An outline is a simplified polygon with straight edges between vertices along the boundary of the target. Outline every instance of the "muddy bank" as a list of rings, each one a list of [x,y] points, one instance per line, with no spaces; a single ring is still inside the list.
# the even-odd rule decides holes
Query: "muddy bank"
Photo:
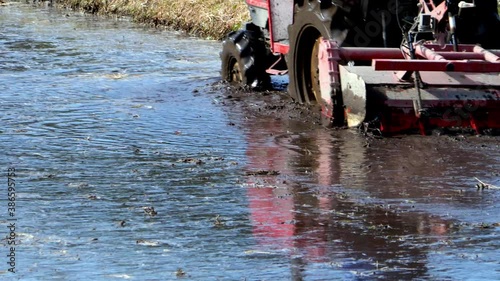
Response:
[[[177,30],[183,30],[190,34],[206,38],[218,40],[222,39],[230,31],[239,29],[242,23],[249,20],[249,16],[247,7],[244,1],[234,0],[211,0],[205,1],[199,0],[185,1],[163,0],[149,0],[145,1],[139,0],[55,0],[61,5],[95,14],[108,15],[130,16],[137,22],[148,24],[157,27],[166,27]]]
[[[294,101],[287,92],[286,84],[274,83],[273,89],[262,91],[255,91],[245,88],[236,87],[226,82],[221,81],[211,85],[211,92],[216,95],[216,103],[226,107],[230,107],[234,110],[244,112],[253,118],[260,118],[264,117],[273,118],[276,120],[288,121],[292,120],[297,122],[306,123],[310,126],[317,128],[321,128],[320,117],[320,107],[315,105],[301,104]]]
[[[282,81],[278,78],[272,82],[272,86],[270,90],[260,91],[253,91],[249,89],[237,87],[226,82],[221,81],[210,85],[209,93],[214,94],[216,103],[230,109],[230,111],[245,115],[245,121],[251,122],[258,119],[273,119],[277,122],[302,124],[306,131],[313,130],[322,130],[330,133],[348,131],[357,135],[366,141],[365,146],[375,146],[395,142],[395,145],[401,145],[400,140],[417,139],[427,142],[432,146],[445,148],[450,145],[457,145],[464,148],[480,150],[495,150],[500,149],[500,137],[497,133],[490,135],[475,135],[473,131],[468,129],[433,130],[431,135],[426,136],[422,136],[417,133],[411,134],[412,133],[389,136],[382,136],[377,132],[369,129],[361,128],[350,128],[340,127],[326,128],[321,123],[321,110],[319,106],[310,104],[302,104],[298,103],[291,98],[287,91],[287,81]]]

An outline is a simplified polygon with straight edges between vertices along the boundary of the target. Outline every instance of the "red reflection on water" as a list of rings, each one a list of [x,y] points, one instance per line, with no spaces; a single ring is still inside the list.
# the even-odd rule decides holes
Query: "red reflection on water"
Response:
[[[377,270],[379,262],[381,266],[412,268],[410,276],[421,276],[425,273],[427,245],[416,246],[406,242],[409,236],[423,235],[422,242],[427,243],[441,239],[448,233],[450,223],[438,217],[423,213],[398,211],[385,206],[378,206],[374,204],[364,204],[349,199],[342,191],[349,187],[378,195],[386,195],[390,198],[394,197],[395,190],[385,186],[389,181],[383,177],[394,177],[396,182],[400,181],[408,183],[408,173],[398,172],[385,172],[367,168],[368,163],[376,163],[393,162],[383,165],[396,169],[401,166],[401,158],[392,157],[381,149],[379,154],[373,152],[366,143],[365,139],[359,135],[346,133],[342,138],[334,140],[330,132],[324,129],[306,130],[299,128],[296,134],[280,120],[260,120],[247,128],[248,146],[248,171],[280,171],[280,176],[256,175],[248,176],[248,197],[254,236],[262,249],[273,250],[284,250],[292,256],[301,258],[301,267],[310,262],[340,262],[348,260],[358,260],[352,267],[362,270]],[[424,192],[440,194],[439,190],[427,190]],[[421,166],[415,164],[406,169],[415,169]],[[413,171],[414,176],[420,172]]]

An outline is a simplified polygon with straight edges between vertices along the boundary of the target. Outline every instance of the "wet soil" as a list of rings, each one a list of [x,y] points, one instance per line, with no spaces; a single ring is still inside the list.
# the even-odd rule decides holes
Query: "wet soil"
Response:
[[[273,90],[255,91],[247,88],[243,88],[220,81],[212,85],[212,91],[221,94],[221,100],[220,104],[229,107],[233,110],[237,108],[249,115],[256,117],[254,118],[265,117],[271,117],[277,120],[294,120],[300,122],[308,123],[314,126],[319,126],[320,110],[317,106],[297,103],[290,97],[286,91],[286,84],[276,83]]]

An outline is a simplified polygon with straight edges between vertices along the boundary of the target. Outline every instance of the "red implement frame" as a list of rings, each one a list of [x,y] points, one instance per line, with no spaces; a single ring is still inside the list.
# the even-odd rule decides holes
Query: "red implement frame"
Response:
[[[476,72],[487,73],[496,72],[500,72],[500,57],[498,52],[490,51],[486,50],[479,46],[473,45],[459,45],[459,52],[454,52],[451,45],[447,45],[442,48],[434,44],[415,44],[414,48],[420,59],[394,59],[394,57],[387,59],[379,58],[373,60],[373,66],[374,70],[380,70],[385,71],[389,70],[402,71],[435,71]],[[350,52],[351,59],[356,58],[356,52]]]
[[[332,73],[331,67],[339,68],[341,64],[351,61],[355,62],[372,61],[372,73],[366,71],[366,67],[352,67],[348,68],[365,81],[367,92],[366,100],[379,111],[380,129],[383,133],[396,133],[412,129],[419,129],[423,135],[431,128],[468,127],[479,133],[488,128],[500,129],[500,51],[490,51],[474,45],[459,45],[458,52],[453,51],[453,45],[440,46],[420,43],[414,45],[416,59],[403,59],[408,57],[399,48],[342,48],[325,39],[322,44],[331,53],[338,53],[337,59],[324,60],[319,66],[326,69],[319,73]],[[413,81],[413,71],[421,73],[421,79],[424,84],[423,88],[417,88]],[[345,103],[346,112],[357,109]],[[382,100],[373,100],[374,96],[383,96]],[[340,78],[342,84],[349,84],[353,81],[344,81]],[[430,110],[433,114],[424,114],[425,110]],[[363,72],[356,70],[364,68]],[[343,100],[350,100],[347,96]]]
[[[370,115],[368,108],[380,109],[380,130],[385,133],[395,133],[418,127],[423,134],[431,127],[471,127],[478,133],[487,128],[500,128],[500,64],[500,50],[489,51],[475,45],[444,45],[418,42],[411,45],[416,54],[412,60],[408,50],[395,48],[379,48],[337,47],[337,43],[324,40],[321,48],[319,70],[320,74],[321,94],[324,103],[323,116],[332,117],[332,101],[339,92],[339,85],[347,83],[338,77],[339,69],[346,69],[343,65],[352,60],[356,65],[360,62],[372,62],[372,72],[357,71],[363,67],[352,67],[352,71],[366,82],[366,104],[357,108],[358,116]],[[288,54],[290,47],[285,41],[279,42],[273,38],[273,21],[270,0],[247,0],[248,4],[269,10],[270,47],[273,53]],[[428,14],[438,22],[449,18],[448,9],[445,1],[436,6],[432,0],[419,0],[423,14]],[[358,105],[362,104],[362,97],[355,95],[354,100]],[[356,110],[346,105],[346,116]],[[373,101],[372,96],[383,96],[382,101]],[[431,109],[431,115],[425,113],[426,109]],[[422,86],[418,85],[421,78]],[[372,90],[376,93],[368,93]]]

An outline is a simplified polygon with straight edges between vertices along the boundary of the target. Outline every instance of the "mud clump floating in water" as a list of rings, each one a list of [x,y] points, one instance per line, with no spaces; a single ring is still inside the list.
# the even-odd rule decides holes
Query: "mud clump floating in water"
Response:
[[[256,171],[249,171],[245,173],[248,176],[273,176],[280,175],[280,172],[275,170],[260,170]]]

